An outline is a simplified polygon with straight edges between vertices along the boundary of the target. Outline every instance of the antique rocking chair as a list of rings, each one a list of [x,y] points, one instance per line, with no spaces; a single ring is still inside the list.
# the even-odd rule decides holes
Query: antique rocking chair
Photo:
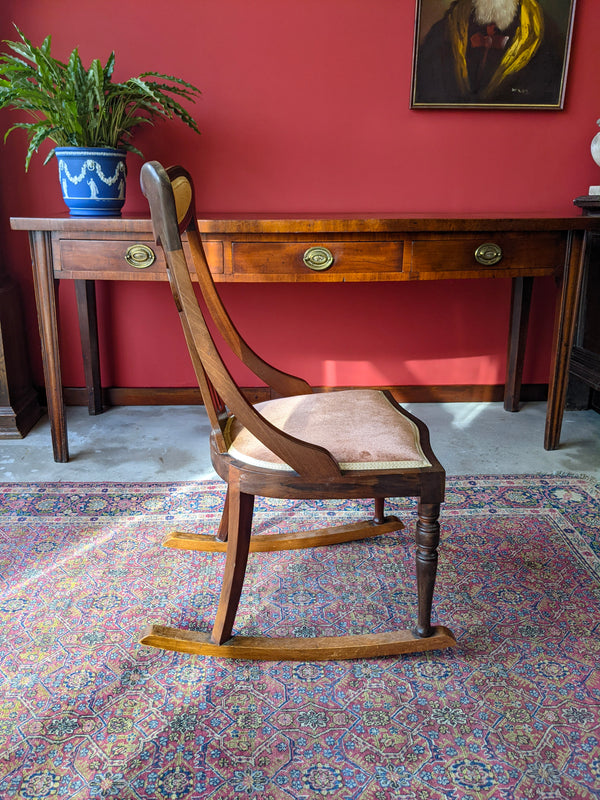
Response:
[[[440,506],[444,496],[445,472],[430,448],[427,426],[399,407],[387,393],[367,388],[314,394],[307,382],[277,370],[261,359],[244,341],[223,306],[212,279],[197,226],[193,185],[189,174],[181,167],[164,168],[157,162],[147,162],[141,170],[141,187],[149,203],[155,237],[164,250],[170,284],[212,429],[210,445],[213,466],[228,488],[217,536],[175,532],[164,541],[165,546],[212,552],[227,552],[219,604],[211,633],[170,628],[158,625],[149,626],[140,642],[146,645],[191,653],[245,659],[306,661],[381,656],[445,648],[456,643],[451,631],[442,626],[432,626],[430,618],[436,573]],[[385,497],[418,497],[418,519],[416,524],[417,624],[413,630],[309,638],[232,636],[232,632],[250,552],[328,546],[403,529],[397,517],[384,517]],[[373,520],[309,532],[251,535],[254,496],[278,498],[311,499],[374,498],[375,512]],[[195,269],[207,311],[231,351],[280,397],[253,406],[246,400],[221,358],[200,307],[191,281],[190,268]],[[180,235],[185,232],[194,263],[188,266]]]

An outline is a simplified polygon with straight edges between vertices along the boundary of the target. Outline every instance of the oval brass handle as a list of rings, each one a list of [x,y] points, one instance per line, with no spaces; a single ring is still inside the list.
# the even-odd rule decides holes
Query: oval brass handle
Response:
[[[326,247],[315,246],[306,250],[303,256],[303,261],[306,266],[312,270],[317,271],[327,270],[334,262],[334,256]]]
[[[130,266],[141,269],[146,268],[152,265],[156,258],[154,251],[148,246],[141,244],[130,245],[125,254],[125,259]]]
[[[477,247],[475,254],[475,258],[478,263],[485,266],[489,266],[497,264],[501,260],[503,255],[501,247],[495,243],[484,243]]]

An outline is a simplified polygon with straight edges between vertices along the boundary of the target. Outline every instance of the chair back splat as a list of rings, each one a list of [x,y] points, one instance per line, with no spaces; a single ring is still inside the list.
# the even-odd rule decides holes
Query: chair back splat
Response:
[[[193,182],[188,172],[180,166],[165,169],[156,161],[144,163],[141,173],[142,190],[149,203],[155,238],[164,251],[170,285],[211,427],[210,449],[213,467],[228,486],[221,521],[215,536],[181,532],[169,533],[164,546],[226,554],[220,598],[212,629],[206,632],[151,625],[140,641],[146,645],[204,655],[266,660],[322,660],[381,656],[445,648],[456,643],[451,631],[443,626],[430,624],[437,567],[440,507],[444,497],[445,472],[431,449],[426,425],[400,407],[389,393],[367,388],[314,394],[308,383],[267,363],[246,343],[223,305],[213,280],[198,229]],[[404,527],[400,519],[384,515],[385,497],[417,497],[416,550],[417,619],[414,628],[306,638],[289,636],[267,637],[232,635],[250,552],[326,546],[396,532]],[[374,498],[374,519],[307,532],[251,535],[254,496],[294,499]],[[230,374],[210,330],[217,329],[223,345],[272,390],[275,399],[251,405]],[[198,279],[201,304],[194,288],[192,276]],[[186,239],[192,258],[188,260],[182,238]]]

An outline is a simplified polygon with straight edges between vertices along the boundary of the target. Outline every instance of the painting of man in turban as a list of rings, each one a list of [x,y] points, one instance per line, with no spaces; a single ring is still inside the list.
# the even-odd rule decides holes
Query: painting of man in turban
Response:
[[[445,0],[419,0],[411,104],[412,108],[466,106],[562,108],[574,4],[573,0]]]

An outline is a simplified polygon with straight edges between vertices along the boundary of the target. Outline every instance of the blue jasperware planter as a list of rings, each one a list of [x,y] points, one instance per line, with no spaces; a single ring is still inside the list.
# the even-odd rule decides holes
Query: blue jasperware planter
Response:
[[[122,207],[125,201],[126,173],[126,159],[127,151],[121,149],[103,148],[56,147],[55,152],[58,163],[59,178],[65,202],[72,216],[120,216]]]

